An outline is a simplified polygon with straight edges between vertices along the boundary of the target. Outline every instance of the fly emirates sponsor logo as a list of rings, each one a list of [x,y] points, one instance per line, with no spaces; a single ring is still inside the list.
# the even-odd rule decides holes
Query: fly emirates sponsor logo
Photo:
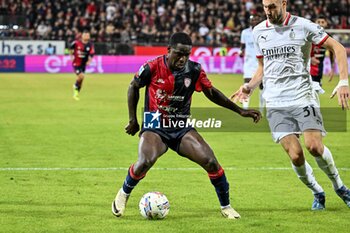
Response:
[[[269,48],[267,49],[263,48],[262,51],[264,57],[268,60],[273,60],[284,59],[288,58],[297,51],[295,46],[287,45],[288,46],[284,46]]]

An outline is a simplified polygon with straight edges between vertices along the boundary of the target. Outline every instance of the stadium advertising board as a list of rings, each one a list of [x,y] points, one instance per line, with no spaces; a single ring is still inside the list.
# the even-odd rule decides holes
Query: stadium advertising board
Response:
[[[24,41],[16,40],[1,40],[0,43],[0,55],[34,55],[55,54],[62,55],[64,54],[65,46],[65,42],[63,41],[50,41],[38,40],[34,41],[30,40],[22,40]]]
[[[156,56],[94,56],[94,57],[91,63],[86,69],[86,73],[133,73],[137,72],[142,64],[146,61],[154,58]],[[73,72],[71,61],[69,56],[46,56],[25,56],[25,72],[62,73]],[[199,62],[207,73],[242,73],[243,69],[243,59],[238,56],[191,56],[190,59],[194,61]],[[329,58],[325,58],[324,72],[327,73],[330,71],[330,63]],[[338,73],[337,68],[334,72]],[[350,58],[348,60],[350,64]]]
[[[158,56],[159,54],[163,54],[167,53],[167,47],[165,46],[152,46],[154,47],[148,46],[135,46],[134,48],[135,54],[140,56],[149,55]],[[220,54],[220,50],[223,48],[217,47],[213,48],[211,47],[193,47],[192,50],[191,55],[194,56],[219,56]],[[227,48],[227,56],[233,56],[239,53],[240,49],[238,48]]]
[[[154,56],[94,56],[94,57],[90,65],[86,69],[86,73],[134,73],[139,70],[140,66],[144,64],[146,61],[154,58]],[[45,72],[49,73],[68,72],[73,72],[71,61],[69,56],[26,56],[25,61],[25,72]],[[237,56],[229,57],[197,57],[191,56],[191,60],[196,61],[201,63],[204,70],[209,73],[242,73],[243,65],[242,58]]]
[[[24,56],[0,56],[0,72],[24,72],[25,70],[24,59],[25,61]]]

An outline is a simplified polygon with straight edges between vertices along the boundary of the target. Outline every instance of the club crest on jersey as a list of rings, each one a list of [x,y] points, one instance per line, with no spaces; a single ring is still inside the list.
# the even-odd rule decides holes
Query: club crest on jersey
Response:
[[[184,83],[185,87],[187,87],[188,88],[191,84],[191,79],[186,77],[185,79],[184,77]]]
[[[291,29],[291,31],[289,35],[290,38],[293,39],[295,38],[295,33],[293,29]]]
[[[88,47],[86,47],[86,50],[89,51],[91,49]]]

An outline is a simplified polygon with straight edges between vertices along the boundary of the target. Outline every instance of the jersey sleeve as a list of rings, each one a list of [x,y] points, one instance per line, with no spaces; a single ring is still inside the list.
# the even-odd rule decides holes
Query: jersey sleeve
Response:
[[[152,75],[151,70],[149,64],[146,63],[140,67],[139,71],[135,74],[134,79],[139,85],[141,87],[143,87],[149,84],[151,80]]]
[[[208,89],[212,87],[212,83],[211,82],[208,78],[204,70],[202,68],[200,71],[199,77],[196,83],[195,87],[195,91],[200,92],[204,89]]]
[[[70,47],[69,45],[70,50],[74,50],[76,42],[77,41],[73,41],[70,45]]]
[[[310,57],[314,57],[315,53],[315,49],[316,45],[314,44],[312,44],[311,52]]]
[[[91,58],[95,55],[95,51],[94,46],[95,45],[91,44],[91,49],[90,47],[89,55]]]
[[[245,44],[246,43],[245,36],[245,30],[243,30],[241,34],[240,43]]]
[[[253,31],[254,49],[255,47],[256,57],[259,58],[263,58],[263,54],[260,48],[258,41],[259,35],[258,36],[257,32]]]
[[[326,40],[329,36],[321,26],[308,20],[307,20],[304,25],[306,40],[314,44],[318,45],[322,45]]]

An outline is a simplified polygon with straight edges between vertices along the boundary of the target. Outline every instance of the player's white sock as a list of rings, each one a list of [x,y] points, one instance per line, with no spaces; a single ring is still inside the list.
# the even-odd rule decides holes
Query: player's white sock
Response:
[[[292,166],[298,177],[306,186],[312,190],[313,194],[324,192],[322,188],[317,182],[314,176],[312,168],[305,159],[305,164],[301,166],[298,167],[293,164],[292,165]]]
[[[243,101],[242,105],[243,109],[248,109],[249,107],[250,98],[248,97],[247,99]]]
[[[324,147],[324,151],[322,155],[322,156],[315,157],[315,159],[319,167],[324,171],[331,181],[335,190],[336,190],[343,186],[344,185],[339,175],[338,171],[336,167],[331,153],[329,149],[325,146]]]

